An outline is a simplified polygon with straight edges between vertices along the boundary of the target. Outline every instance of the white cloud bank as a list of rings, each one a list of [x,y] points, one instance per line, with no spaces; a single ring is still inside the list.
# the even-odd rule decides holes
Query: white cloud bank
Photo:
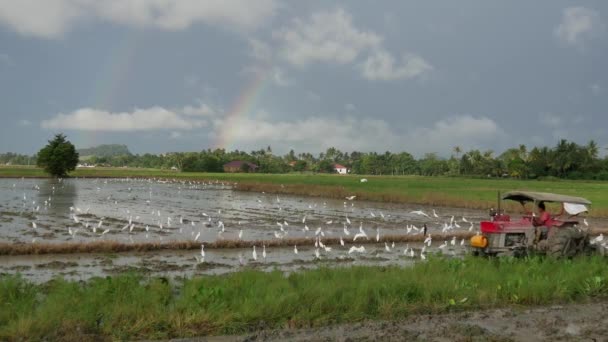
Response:
[[[559,40],[567,44],[572,45],[580,44],[585,39],[591,38],[603,29],[599,14],[597,11],[583,7],[570,7],[563,10],[562,20],[560,24],[555,28],[554,33]]]
[[[202,118],[211,114],[211,109],[204,105],[197,107],[184,107],[178,111],[170,110],[160,107],[153,107],[146,109],[136,109],[131,112],[114,113],[97,109],[89,108],[82,108],[68,114],[59,113],[55,117],[41,122],[41,126],[46,129],[61,130],[71,130],[111,132],[129,132],[163,130],[189,130],[206,126],[208,122]]]
[[[400,62],[396,62],[392,54],[383,47],[383,37],[372,31],[359,29],[354,25],[352,15],[343,9],[337,9],[333,11],[321,11],[313,13],[307,19],[297,18],[292,21],[289,26],[275,31],[273,36],[279,43],[280,56],[283,60],[296,67],[301,68],[313,63],[331,63],[341,65],[354,63],[368,55],[367,59],[359,65],[358,70],[366,80],[393,80],[413,78],[433,69],[431,65],[420,56],[413,54],[404,54]],[[259,43],[253,46],[256,55],[260,56],[264,50]]]
[[[62,36],[78,23],[97,19],[121,24],[133,27],[152,27],[165,30],[182,30],[197,22],[242,30],[251,30],[258,27],[275,14],[278,9],[278,5],[275,0],[150,0],[42,0],[0,0],[0,23],[23,35],[44,38],[57,38]]]
[[[465,148],[478,148],[499,140],[506,136],[491,118],[466,115],[451,116],[437,121],[427,126],[421,126],[402,129],[387,121],[370,117],[359,118],[349,115],[338,117],[313,116],[294,120],[277,120],[263,110],[253,117],[241,118],[237,120],[225,121],[223,113],[203,104],[170,110],[160,107],[153,107],[146,109],[137,109],[130,112],[114,113],[96,109],[82,108],[68,114],[61,113],[48,120],[42,121],[41,126],[46,129],[59,130],[73,130],[107,132],[165,132],[170,139],[178,139],[193,135],[208,139],[207,143],[211,145],[220,132],[225,132],[224,125],[230,124],[231,146],[221,146],[233,149],[249,150],[257,147],[270,145],[281,153],[293,148],[298,151],[317,152],[325,151],[328,147],[335,147],[344,151],[405,151],[420,155],[429,152],[448,154],[455,145]]]

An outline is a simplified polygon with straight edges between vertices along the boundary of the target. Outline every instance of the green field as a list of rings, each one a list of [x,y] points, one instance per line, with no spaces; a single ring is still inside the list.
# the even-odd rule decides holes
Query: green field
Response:
[[[148,278],[132,275],[93,279],[86,282],[70,282],[58,279],[43,285],[36,285],[14,276],[0,277],[0,340],[76,340],[100,338],[120,339],[152,339],[242,333],[264,328],[307,327],[373,319],[396,320],[412,314],[428,314],[516,305],[537,305],[598,300],[608,295],[608,269],[603,258],[580,258],[568,261],[547,259],[486,259],[469,257],[463,260],[430,257],[428,261],[407,268],[393,267],[377,267],[323,268],[286,275],[278,271],[269,273],[247,270],[227,275],[202,277],[172,282],[163,278]]]
[[[598,217],[608,217],[608,182],[588,181],[556,180],[547,181],[502,179],[482,179],[458,177],[387,176],[369,176],[309,174],[250,174],[210,173],[183,173],[165,170],[113,168],[97,168],[93,169],[79,169],[71,174],[75,177],[159,177],[189,180],[218,180],[238,183],[237,188],[243,190],[319,196],[342,198],[349,195],[357,195],[359,199],[403,203],[412,203],[469,208],[487,208],[496,204],[497,191],[520,190],[529,190],[549,192],[586,197],[594,203],[590,215]],[[29,167],[1,167],[0,177],[44,177],[42,170]],[[369,182],[361,183],[360,178],[367,178]]]

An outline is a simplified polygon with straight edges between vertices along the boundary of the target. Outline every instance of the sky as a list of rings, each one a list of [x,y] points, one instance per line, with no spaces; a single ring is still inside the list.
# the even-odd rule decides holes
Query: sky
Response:
[[[78,149],[109,143],[126,144],[134,154],[219,149],[252,151],[271,146],[274,153],[283,154],[289,151],[318,153],[332,146],[344,151],[409,152],[418,157],[430,152],[449,157],[455,146],[500,152],[517,145],[554,146],[560,138],[584,144],[593,139],[602,147],[608,147],[608,1],[524,0],[505,1],[471,0],[453,1],[359,0],[339,1],[221,0],[0,0],[0,152],[36,153],[55,133],[65,133]]]

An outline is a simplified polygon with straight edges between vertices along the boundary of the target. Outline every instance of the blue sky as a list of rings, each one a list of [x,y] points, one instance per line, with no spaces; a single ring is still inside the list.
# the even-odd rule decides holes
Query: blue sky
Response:
[[[249,151],[270,145],[275,152],[320,152],[331,146],[347,151],[408,151],[418,156],[430,152],[448,156],[454,146],[502,152],[505,148],[520,145],[553,145],[562,138],[584,143],[594,138],[601,146],[608,146],[608,58],[607,3],[603,1],[371,1],[185,0],[105,0],[0,0],[0,116],[0,152],[35,153],[54,133],[63,132],[80,148],[105,143],[127,144],[134,153],[188,151],[219,147]]]

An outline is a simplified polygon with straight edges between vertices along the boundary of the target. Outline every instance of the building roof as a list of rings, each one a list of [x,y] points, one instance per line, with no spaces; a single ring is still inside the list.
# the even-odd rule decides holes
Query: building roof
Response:
[[[334,168],[337,169],[346,169],[347,167],[340,164],[334,164]]]
[[[225,167],[233,167],[238,168],[242,167],[243,164],[249,164],[247,165],[251,168],[258,168],[258,166],[256,164],[245,161],[237,160],[226,163],[226,164],[222,165]]]

